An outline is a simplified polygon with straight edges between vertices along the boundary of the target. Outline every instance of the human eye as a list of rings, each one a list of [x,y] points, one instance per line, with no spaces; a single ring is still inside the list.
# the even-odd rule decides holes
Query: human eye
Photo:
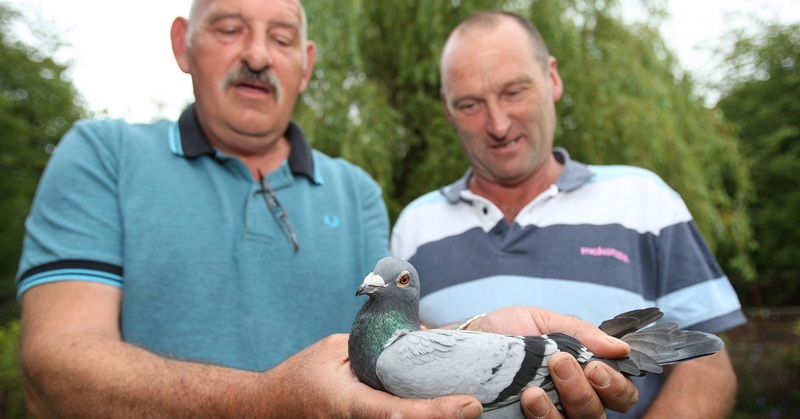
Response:
[[[231,18],[224,18],[226,19],[221,19],[215,22],[213,26],[213,32],[219,37],[223,39],[230,39],[235,37],[240,34],[244,31],[244,26],[239,20]]]
[[[524,97],[525,94],[528,90],[526,86],[512,86],[504,91],[503,95],[507,98],[511,100],[518,100]]]
[[[477,112],[480,103],[476,100],[470,99],[465,100],[461,100],[456,103],[456,108],[459,112],[467,114],[471,114]]]
[[[238,27],[230,26],[224,26],[219,28],[218,28],[217,32],[223,35],[233,35],[240,32],[242,30]]]
[[[282,46],[289,46],[293,44],[293,42],[291,38],[286,36],[278,35],[273,35],[272,38],[274,42]]]
[[[276,43],[281,46],[286,46],[284,47],[292,46],[296,44],[297,37],[297,31],[293,27],[289,26],[281,26],[276,27],[270,31],[270,38]]]

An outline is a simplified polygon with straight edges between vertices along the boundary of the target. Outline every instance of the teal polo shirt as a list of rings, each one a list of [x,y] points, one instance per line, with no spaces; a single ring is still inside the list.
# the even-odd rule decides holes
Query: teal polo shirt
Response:
[[[257,371],[268,369],[312,343],[332,333],[347,332],[362,301],[354,297],[355,291],[380,258],[388,254],[388,217],[379,186],[366,172],[342,159],[329,157],[311,148],[300,129],[292,122],[285,134],[291,143],[290,157],[266,178],[283,206],[300,246],[296,252],[279,218],[267,207],[261,185],[241,161],[215,150],[203,134],[192,105],[175,121],[161,121],[150,124],[131,124],[116,120],[78,122],[59,144],[43,174],[26,225],[26,234],[17,278],[19,298],[29,288],[63,280],[88,281],[122,289],[121,329],[124,340],[163,356]]]

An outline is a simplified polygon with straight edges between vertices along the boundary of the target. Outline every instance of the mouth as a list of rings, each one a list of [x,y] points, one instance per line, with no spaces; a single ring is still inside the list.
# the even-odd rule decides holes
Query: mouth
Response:
[[[511,148],[518,144],[519,140],[516,139],[514,140],[498,144],[494,144],[490,146],[490,148],[498,150],[506,149]]]
[[[242,66],[230,72],[224,81],[223,88],[225,90],[231,89],[241,94],[254,99],[260,99],[271,96],[276,102],[281,96],[281,85],[276,75],[270,69],[265,69],[257,71],[253,70],[246,66]]]
[[[234,87],[241,90],[254,92],[255,93],[259,93],[272,95],[274,93],[274,89],[270,86],[266,84],[261,83],[252,81],[242,81],[233,84]]]

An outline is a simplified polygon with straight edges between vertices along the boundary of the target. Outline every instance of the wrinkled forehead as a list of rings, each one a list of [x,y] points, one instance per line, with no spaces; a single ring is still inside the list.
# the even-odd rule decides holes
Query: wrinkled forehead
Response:
[[[190,12],[189,18],[190,26],[198,23],[200,19],[213,18],[214,15],[223,14],[256,15],[279,20],[297,27],[303,40],[307,40],[307,21],[305,11],[301,3],[297,0],[194,0]]]
[[[440,63],[440,75],[445,81],[446,75],[453,65],[464,65],[463,61],[476,58],[476,54],[506,54],[517,55],[521,61],[538,60],[543,70],[547,68],[549,53],[538,32],[532,24],[525,25],[525,21],[520,18],[499,13],[490,13],[480,13],[464,21],[453,30],[447,39],[443,48]]]
[[[529,81],[541,78],[541,67],[531,49],[532,44],[526,36],[514,36],[513,28],[498,28],[492,29],[480,28],[459,34],[449,40],[442,57],[441,70],[442,88],[453,93],[452,89],[458,86],[469,89],[478,89],[482,83],[501,86],[516,82]]]

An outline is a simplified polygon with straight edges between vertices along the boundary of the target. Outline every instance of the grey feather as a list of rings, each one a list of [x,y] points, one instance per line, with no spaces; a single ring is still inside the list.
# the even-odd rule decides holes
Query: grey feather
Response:
[[[662,317],[663,313],[656,307],[630,311],[603,322],[600,327],[603,331],[628,343],[631,348],[630,356],[620,359],[608,359],[595,356],[574,338],[560,333],[538,336],[510,336],[478,332],[447,330],[421,330],[419,322],[419,277],[413,266],[404,260],[384,257],[364,280],[356,295],[368,295],[367,300],[355,318],[349,339],[349,354],[352,368],[359,379],[374,388],[409,398],[431,398],[455,394],[471,394],[483,403],[485,417],[523,417],[519,405],[520,394],[528,386],[541,386],[559,407],[557,393],[549,375],[548,360],[553,354],[563,351],[572,354],[584,366],[592,361],[599,360],[628,375],[638,376],[662,372],[662,366],[712,354],[724,348],[722,341],[712,334],[681,330],[672,322],[644,328]]]

